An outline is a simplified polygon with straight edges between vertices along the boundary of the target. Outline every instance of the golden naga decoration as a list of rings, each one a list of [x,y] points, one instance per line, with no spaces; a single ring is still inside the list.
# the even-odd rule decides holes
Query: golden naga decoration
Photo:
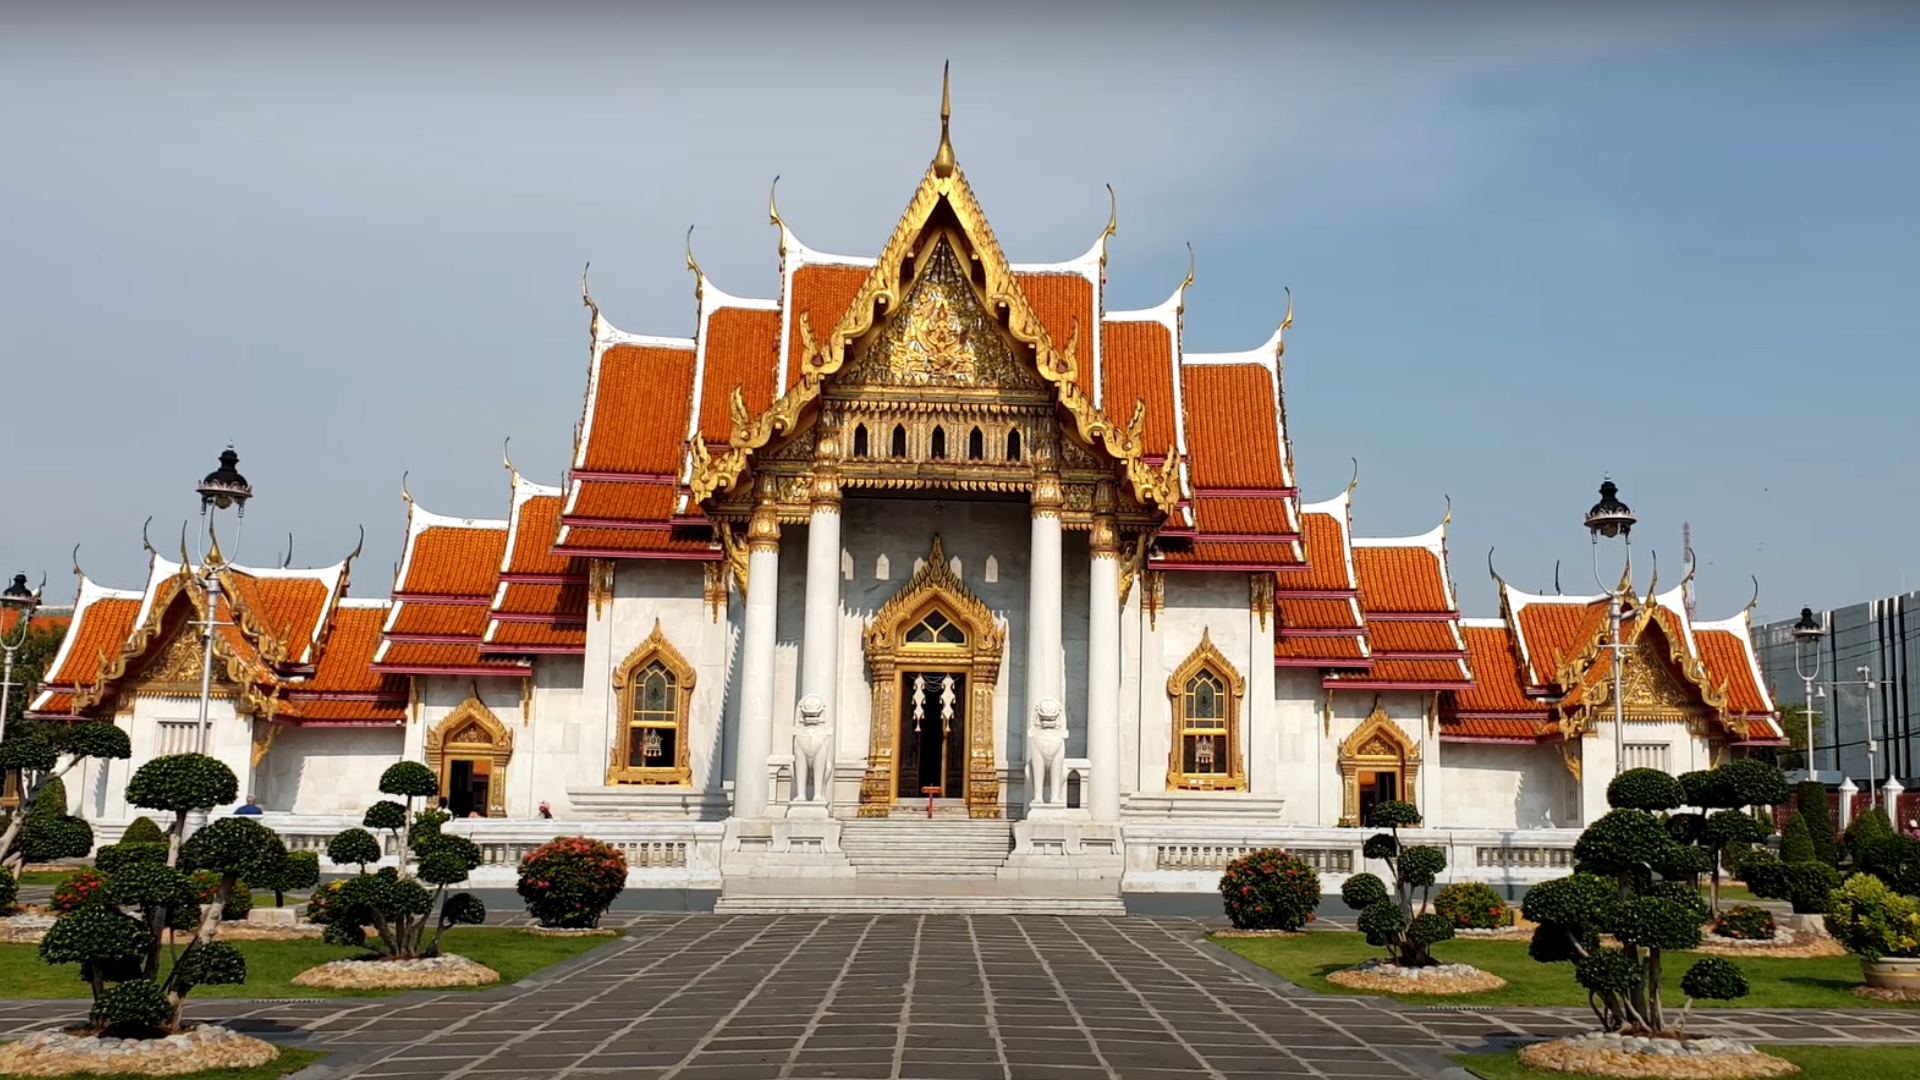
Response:
[[[1119,465],[1136,501],[1170,512],[1184,495],[1175,454],[1157,469],[1147,464],[1141,433],[1145,407],[1137,407],[1132,422],[1122,425],[1105,415],[1080,388],[1078,366],[1072,351],[1057,347],[1026,298],[954,156],[948,135],[949,99],[944,87],[941,146],[866,280],[824,339],[806,309],[792,314],[800,339],[800,355],[790,358],[799,378],[780,397],[756,416],[736,403],[728,450],[716,459],[695,439],[690,452],[692,500],[698,504],[737,485],[755,451],[800,427],[804,412],[820,397],[824,382],[844,365],[851,345],[875,328],[876,318],[898,312],[913,282],[903,271],[938,209],[947,206],[978,261],[978,292],[987,309],[998,314],[1007,335],[1032,349],[1037,373],[1054,388],[1059,403],[1071,417],[1081,442],[1102,447]],[[952,364],[955,358],[936,317],[921,342],[931,365]],[[930,366],[930,370],[958,372],[963,369]],[[930,305],[924,316],[938,316],[938,309]]]

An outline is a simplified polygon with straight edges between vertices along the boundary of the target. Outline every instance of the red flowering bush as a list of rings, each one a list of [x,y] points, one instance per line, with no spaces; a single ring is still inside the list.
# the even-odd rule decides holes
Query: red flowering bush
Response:
[[[1261,849],[1229,862],[1219,886],[1226,914],[1236,929],[1264,929],[1297,930],[1312,920],[1322,894],[1318,875],[1307,862],[1280,849]]]
[[[105,874],[93,869],[83,868],[74,871],[57,884],[47,908],[58,914],[66,914],[96,903],[105,903],[108,880]]]
[[[1457,882],[1443,887],[1435,897],[1433,904],[1434,912],[1447,919],[1455,929],[1494,929],[1510,924],[1507,905],[1496,890],[1486,884],[1474,882]]]
[[[526,901],[527,911],[545,928],[596,928],[602,915],[624,888],[628,869],[624,855],[610,844],[584,837],[560,837],[527,854],[519,865],[518,894]]]

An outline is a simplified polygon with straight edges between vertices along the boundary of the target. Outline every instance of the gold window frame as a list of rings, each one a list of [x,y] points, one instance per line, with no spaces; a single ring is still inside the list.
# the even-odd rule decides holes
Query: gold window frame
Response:
[[[1241,708],[1245,695],[1245,679],[1211,641],[1209,629],[1203,629],[1202,640],[1167,680],[1166,689],[1170,701],[1171,739],[1167,780],[1167,790],[1245,790],[1247,785],[1241,746]],[[1225,773],[1189,773],[1185,771],[1183,749],[1187,732],[1186,697],[1189,684],[1205,672],[1223,685],[1225,736],[1227,760]]]
[[[617,698],[618,717],[609,748],[607,778],[608,785],[647,785],[688,786],[691,782],[689,724],[690,701],[697,677],[693,667],[665,635],[660,621],[656,619],[652,632],[614,670],[612,682]],[[663,767],[636,767],[624,765],[640,681],[638,676],[656,661],[673,677],[674,764]]]

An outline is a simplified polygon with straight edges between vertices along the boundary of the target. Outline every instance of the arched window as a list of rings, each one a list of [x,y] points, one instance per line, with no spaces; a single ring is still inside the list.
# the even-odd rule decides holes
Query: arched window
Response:
[[[853,456],[863,458],[869,455],[869,438],[866,426],[859,423],[854,431],[852,449]]]
[[[904,458],[907,454],[907,438],[904,426],[896,424],[891,439],[891,456],[898,458]]]
[[[969,460],[982,460],[984,456],[984,438],[980,427],[974,426],[969,436],[967,456]]]
[[[935,427],[932,433],[930,443],[930,457],[934,459],[944,459],[947,455],[945,431],[943,427]]]
[[[936,608],[908,629],[905,637],[906,643],[912,645],[966,645],[967,639],[964,629]]]
[[[1006,443],[1006,460],[1013,462],[1021,461],[1021,442],[1020,433],[1016,428],[1008,432]]]
[[[658,619],[651,635],[615,670],[614,687],[619,693],[619,719],[611,751],[608,775],[609,784],[690,784],[690,759],[687,732],[688,708],[695,679],[693,668],[665,637]]]
[[[1242,789],[1245,785],[1239,742],[1239,713],[1245,682],[1211,641],[1209,632],[1203,632],[1202,642],[1168,680],[1167,689],[1171,703],[1172,725],[1168,783],[1170,789]]]

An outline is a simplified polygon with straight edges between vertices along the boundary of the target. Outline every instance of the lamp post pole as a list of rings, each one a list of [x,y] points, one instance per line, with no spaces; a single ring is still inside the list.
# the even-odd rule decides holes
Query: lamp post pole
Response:
[[[1819,642],[1825,635],[1824,618],[1816,618],[1809,607],[1803,607],[1799,620],[1794,624],[1791,631],[1795,644],[1796,671],[1803,680],[1804,698],[1804,717],[1807,742],[1805,760],[1808,781],[1819,781],[1819,775],[1815,764],[1814,699],[1814,685],[1820,670]]]
[[[32,613],[40,603],[40,593],[26,588],[27,575],[23,572],[15,575],[11,584],[4,590],[0,590],[0,611],[14,612],[15,622],[12,627],[0,626],[0,652],[4,652],[4,663],[0,670],[0,738],[4,738],[7,717],[9,713],[15,654],[25,643],[30,633]]]
[[[195,750],[204,756],[209,749],[211,682],[217,629],[220,625],[218,609],[222,588],[218,575],[225,562],[219,548],[215,526],[218,510],[234,508],[238,518],[244,519],[245,505],[252,495],[250,484],[237,470],[238,456],[230,443],[219,457],[220,467],[205,476],[196,489],[201,501],[201,512],[207,523],[208,546],[200,574],[205,596],[203,654],[198,720]],[[189,821],[189,831],[195,830],[204,823],[208,811],[204,808],[193,813]]]
[[[1624,617],[1623,604],[1631,574],[1631,529],[1637,519],[1628,506],[1617,498],[1618,489],[1609,476],[1599,488],[1601,499],[1586,514],[1585,523],[1590,533],[1594,578],[1608,596],[1611,664],[1611,692],[1614,708],[1614,775],[1624,771],[1624,699],[1622,622]],[[1621,537],[1625,552],[1625,568],[1621,583],[1608,587],[1598,573],[1598,540],[1603,537]]]

